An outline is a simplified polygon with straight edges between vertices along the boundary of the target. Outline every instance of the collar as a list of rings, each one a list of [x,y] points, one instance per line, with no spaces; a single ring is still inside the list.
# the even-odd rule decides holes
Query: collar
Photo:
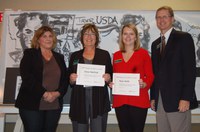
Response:
[[[167,42],[171,33],[173,29],[173,27],[169,29],[165,34],[161,34],[160,32],[161,37],[162,36],[164,35],[165,37],[165,41],[167,45]]]

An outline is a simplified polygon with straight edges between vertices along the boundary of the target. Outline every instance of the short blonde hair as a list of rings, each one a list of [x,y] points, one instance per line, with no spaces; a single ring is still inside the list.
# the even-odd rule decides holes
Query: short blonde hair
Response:
[[[44,33],[49,31],[52,35],[53,37],[53,44],[52,49],[56,47],[57,40],[56,35],[51,27],[47,26],[43,26],[39,28],[39,30],[38,28],[34,34],[34,36],[31,41],[31,47],[34,48],[38,49],[40,46],[39,42],[38,41],[40,38]]]
[[[122,52],[126,52],[123,40],[122,39],[123,34],[124,30],[125,27],[129,28],[133,30],[136,36],[136,40],[134,44],[134,50],[133,48],[134,51],[139,50],[141,46],[140,47],[141,43],[140,45],[140,40],[139,36],[138,31],[135,25],[131,23],[124,25],[121,30],[120,34],[120,38],[119,43],[121,53]]]

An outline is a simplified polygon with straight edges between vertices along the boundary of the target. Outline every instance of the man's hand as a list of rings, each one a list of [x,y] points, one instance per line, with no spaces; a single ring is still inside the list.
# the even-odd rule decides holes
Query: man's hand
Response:
[[[178,106],[179,112],[184,112],[188,110],[189,110],[190,104],[190,102],[185,100],[180,100],[179,103],[179,108]]]
[[[155,100],[151,100],[151,108],[154,112],[155,110]]]

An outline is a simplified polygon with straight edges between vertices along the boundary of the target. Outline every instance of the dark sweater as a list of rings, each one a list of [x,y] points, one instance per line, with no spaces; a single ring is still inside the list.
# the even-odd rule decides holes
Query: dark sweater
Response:
[[[70,111],[69,115],[72,121],[76,121],[79,123],[86,123],[86,118],[85,94],[85,88],[83,88],[83,85],[72,85],[72,90],[70,107]],[[92,92],[93,105],[93,109],[92,114],[93,112],[93,117],[91,118],[95,118],[99,115],[102,116],[103,114],[108,113],[111,109],[107,85],[103,86],[105,87],[98,87],[94,86]],[[105,72],[110,74],[111,76],[112,74],[112,67],[111,60],[110,56],[108,52],[104,50],[96,48],[95,53],[94,59],[92,64],[105,65],[106,70]],[[69,64],[69,74],[78,72],[77,71],[77,64],[80,63],[84,63],[83,52],[84,49],[73,53],[71,56]]]

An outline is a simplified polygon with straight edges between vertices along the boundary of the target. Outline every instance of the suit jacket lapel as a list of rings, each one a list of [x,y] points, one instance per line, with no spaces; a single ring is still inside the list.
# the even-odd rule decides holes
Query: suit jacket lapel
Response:
[[[161,37],[158,38],[156,43],[157,43],[155,48],[156,54],[156,56],[154,57],[158,58],[155,60],[158,60],[158,64],[160,62],[161,58],[160,54],[161,42]]]

